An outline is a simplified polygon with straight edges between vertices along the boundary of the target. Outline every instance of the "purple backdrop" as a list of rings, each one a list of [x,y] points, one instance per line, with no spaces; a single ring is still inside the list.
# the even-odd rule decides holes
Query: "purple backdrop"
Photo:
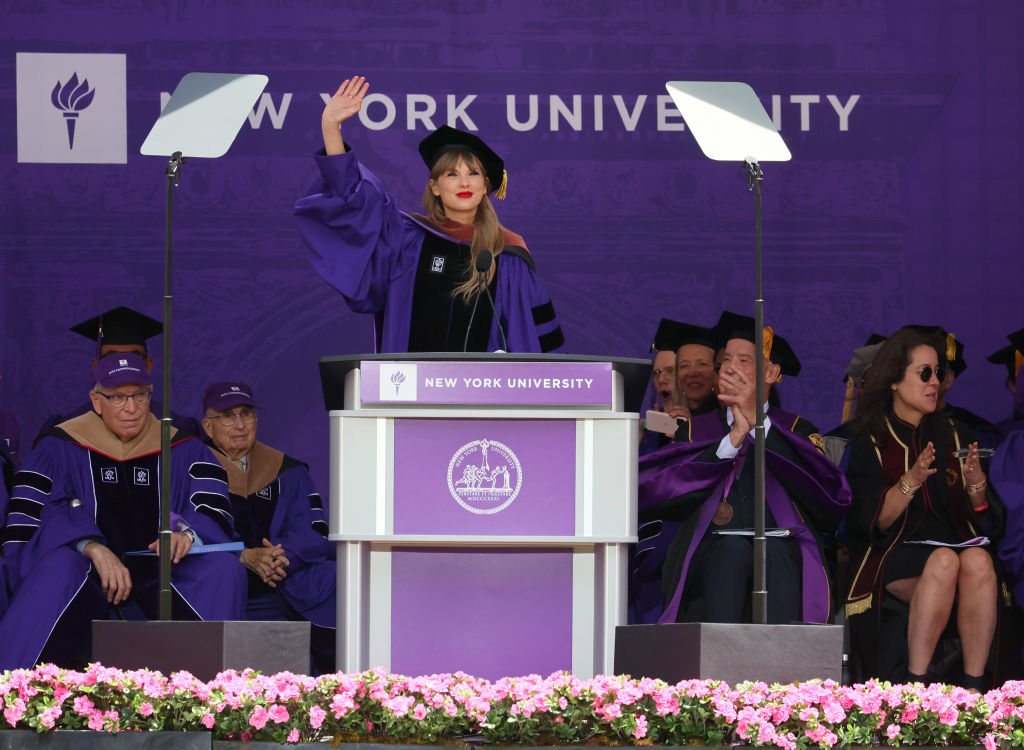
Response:
[[[262,72],[271,78],[264,99],[226,158],[188,161],[175,197],[174,408],[195,413],[206,382],[237,377],[252,382],[262,405],[261,438],[311,463],[321,488],[326,485],[327,427],[315,366],[318,356],[368,350],[371,328],[312,272],[290,215],[293,202],[313,180],[322,100],[351,71],[368,76],[379,99],[365,108],[366,122],[346,128],[347,138],[407,208],[416,208],[426,173],[414,150],[429,126],[408,116],[437,105],[429,125],[445,123],[450,101],[508,161],[510,198],[498,206],[504,223],[525,236],[562,320],[570,352],[641,356],[661,315],[708,324],[722,308],[753,311],[753,200],[738,165],[708,162],[665,104],[665,80],[743,80],[754,86],[795,156],[789,164],[765,164],[765,292],[769,321],[793,343],[805,365],[802,376],[783,383],[784,403],[828,429],[841,414],[841,373],[855,345],[906,322],[943,323],[966,341],[969,366],[951,399],[996,421],[1010,410],[1000,371],[983,360],[1021,325],[1021,88],[1024,3],[998,0],[743,0],[526,3],[474,0],[446,3],[334,0],[166,0],[142,3],[40,1],[4,4],[0,63],[0,285],[0,407],[16,412],[31,435],[45,415],[84,401],[90,346],[67,326],[120,303],[161,317],[164,160],[137,154],[167,92],[189,71]],[[88,107],[71,89],[55,109],[49,91],[75,72],[97,90]],[[67,143],[68,120],[76,121],[75,144]]]

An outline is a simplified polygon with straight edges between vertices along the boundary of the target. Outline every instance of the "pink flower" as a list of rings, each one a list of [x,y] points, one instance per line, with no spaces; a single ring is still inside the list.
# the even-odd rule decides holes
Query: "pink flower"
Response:
[[[321,727],[323,722],[327,715],[327,712],[319,706],[315,705],[310,708],[310,724],[312,727],[317,729]]]
[[[297,728],[293,728],[287,736],[286,741],[292,743],[297,743],[299,739],[299,732]]]
[[[421,703],[417,703],[414,707],[412,711],[412,717],[416,720],[421,720],[425,718],[427,714],[427,710],[425,706]]]
[[[208,711],[202,718],[201,723],[208,729],[212,729],[215,723],[215,718],[213,714]]]
[[[940,723],[950,726],[955,726],[959,717],[959,713],[954,706],[951,705],[946,707],[941,711],[940,711],[938,716]]]
[[[986,750],[997,750],[998,746],[998,743],[995,737],[992,733],[987,733],[984,738],[983,743]]]
[[[250,741],[254,737],[253,732],[243,731],[240,736],[241,741],[246,742]]]
[[[889,739],[893,739],[900,734],[900,727],[895,724],[890,724],[886,730],[886,734]]]
[[[4,709],[4,716],[9,725],[13,727],[16,725],[23,715],[25,710],[25,703],[21,698],[17,698],[14,704]]]
[[[248,723],[257,730],[263,728],[266,724],[269,718],[268,712],[261,706],[257,706],[250,716]]]
[[[284,706],[275,703],[271,707],[268,713],[269,719],[279,724],[287,722],[289,718],[289,713]]]
[[[90,713],[88,724],[89,729],[96,731],[103,731],[103,713],[98,711],[94,711]]]
[[[153,714],[154,708],[152,704],[148,702],[144,702],[139,705],[139,713],[144,716],[149,716]]]
[[[93,702],[86,696],[77,696],[73,702],[73,708],[76,713],[81,714],[88,714],[93,710],[94,706]]]
[[[635,729],[632,736],[636,739],[641,739],[646,736],[647,732],[648,724],[646,717],[639,713],[635,718]]]

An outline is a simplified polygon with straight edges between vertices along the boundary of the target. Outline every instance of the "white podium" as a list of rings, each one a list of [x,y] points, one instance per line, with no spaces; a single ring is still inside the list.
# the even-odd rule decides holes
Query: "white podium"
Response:
[[[650,372],[649,361],[559,355],[391,354],[324,358],[319,364],[330,421],[330,539],[338,544],[337,668],[350,672],[376,667],[411,675],[461,671],[485,678],[569,670],[583,678],[613,670],[615,627],[626,623],[627,548],[636,539],[638,404]]]

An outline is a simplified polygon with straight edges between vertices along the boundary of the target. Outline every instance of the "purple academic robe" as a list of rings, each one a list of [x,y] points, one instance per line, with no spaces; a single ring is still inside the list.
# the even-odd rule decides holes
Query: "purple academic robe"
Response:
[[[277,475],[269,483],[243,498],[232,491],[230,495],[237,533],[247,547],[259,547],[263,538],[283,547],[289,563],[286,576],[273,591],[278,591],[303,618],[321,627],[334,628],[336,616],[336,586],[335,545],[327,540],[328,520],[321,499],[314,486],[306,465],[285,455]],[[258,589],[263,583],[250,572],[250,596],[255,584]],[[257,471],[258,467],[250,464],[249,472]],[[250,460],[263,453],[250,453]]]
[[[992,459],[989,472],[989,479],[1006,508],[1005,531],[997,546],[997,554],[1002,563],[1018,605],[1024,609],[1024,420],[1013,423],[1014,427],[1007,432],[1007,436]]]
[[[646,612],[646,620],[669,624],[677,621],[690,563],[699,541],[709,530],[716,508],[738,474],[745,454],[753,461],[753,438],[747,437],[737,458],[723,461],[713,455],[721,439],[729,432],[725,409],[693,418],[689,423],[689,441],[675,443],[639,459],[639,504],[641,520],[660,520],[665,530],[648,541],[651,552],[643,562],[649,572],[654,565],[660,567],[662,596],[657,613]],[[830,587],[821,549],[822,536],[833,533],[850,502],[850,491],[842,472],[809,440],[818,432],[804,420],[778,409],[769,410],[773,428],[768,432],[786,441],[790,456],[773,450],[766,444],[766,504],[780,527],[790,529],[799,546],[802,564],[802,611],[805,622],[827,623],[831,613]],[[641,541],[637,551],[645,552]]]
[[[0,669],[33,666],[59,618],[84,585],[92,569],[90,560],[75,548],[79,539],[95,538],[120,555],[119,540],[158,539],[159,513],[152,512],[145,528],[121,529],[103,506],[118,494],[151,507],[159,502],[159,451],[121,462],[55,433],[42,438],[16,475],[4,533],[4,553],[12,580],[13,597],[0,625]],[[172,443],[172,529],[182,524],[196,532],[205,544],[231,541],[233,527],[224,469],[199,439],[185,438]],[[172,567],[172,586],[202,620],[241,619],[244,611],[245,571],[232,552],[190,555]]]
[[[382,352],[405,352],[410,350],[410,320],[420,254],[428,233],[453,243],[457,242],[424,222],[398,210],[392,196],[385,191],[379,180],[350,153],[331,156],[319,155],[315,158],[322,177],[320,184],[295,204],[295,214],[316,271],[341,294],[354,312],[374,314],[376,351]],[[564,338],[549,298],[526,255],[504,251],[497,258],[496,316],[492,319],[487,351],[503,349],[512,352],[563,352]],[[506,348],[498,327],[499,319],[507,341]]]

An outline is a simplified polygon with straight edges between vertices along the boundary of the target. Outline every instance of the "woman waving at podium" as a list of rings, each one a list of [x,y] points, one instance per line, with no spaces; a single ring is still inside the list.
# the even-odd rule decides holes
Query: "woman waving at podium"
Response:
[[[374,314],[376,351],[383,352],[473,351],[562,352],[565,341],[551,302],[537,276],[534,263],[523,239],[500,225],[489,196],[503,197],[507,178],[502,159],[476,135],[443,125],[419,143],[419,152],[430,171],[422,199],[424,214],[400,212],[393,198],[342,137],[340,124],[359,112],[369,85],[362,76],[344,80],[321,114],[325,150],[315,157],[321,180],[296,203],[295,214],[317,272],[343,295],[352,311]]]

